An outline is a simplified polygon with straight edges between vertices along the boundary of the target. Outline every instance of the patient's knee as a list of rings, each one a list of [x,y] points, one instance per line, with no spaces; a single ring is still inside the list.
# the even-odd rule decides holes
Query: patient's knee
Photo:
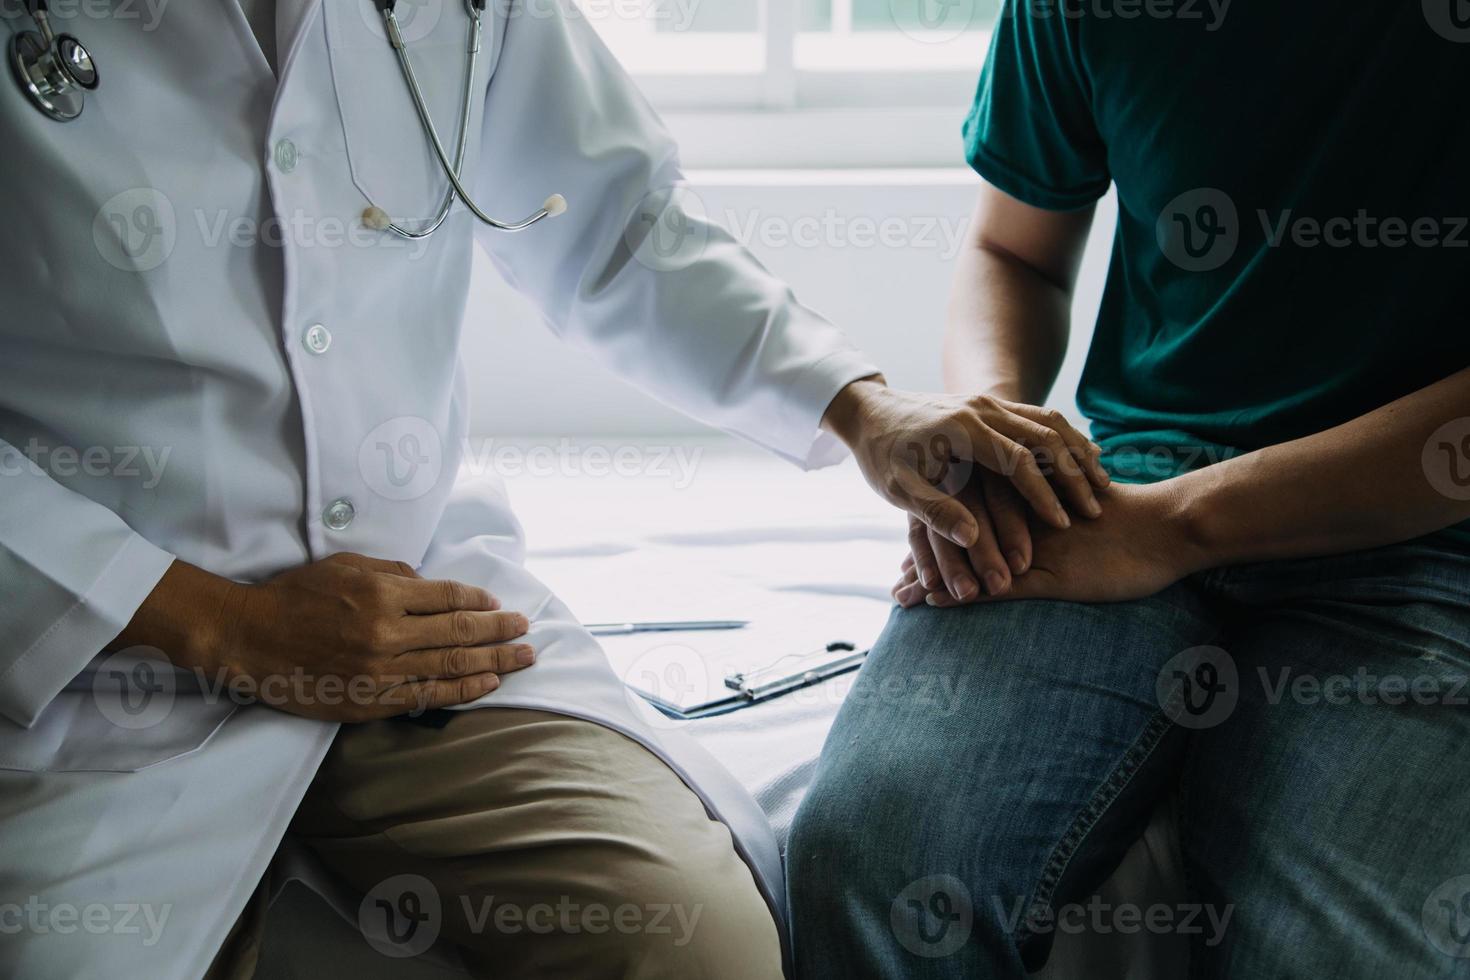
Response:
[[[908,880],[935,870],[954,871],[959,852],[958,827],[942,828],[960,814],[926,807],[922,783],[905,771],[881,767],[868,769],[861,760],[841,759],[826,763],[795,817],[787,849],[787,863],[793,903],[798,909],[809,898],[823,903],[849,901],[876,909],[884,895],[889,897]]]
[[[793,824],[787,855],[789,888],[799,967],[816,977],[848,973],[883,975],[941,961],[957,975],[1011,976],[1021,972],[1012,913],[1018,908],[1017,883],[1027,878],[1022,850],[993,810],[955,805],[954,799],[933,799],[943,789],[919,770],[866,768],[853,759],[827,766],[804,801]]]
[[[885,778],[886,774],[864,773],[845,759],[824,760],[824,764],[794,818],[788,845],[787,861],[797,879],[795,868],[840,869],[845,878],[860,874],[866,860],[877,856],[873,844],[895,830],[902,832],[900,813],[911,808],[911,790],[902,781]],[[896,856],[891,846],[880,850],[884,857]]]

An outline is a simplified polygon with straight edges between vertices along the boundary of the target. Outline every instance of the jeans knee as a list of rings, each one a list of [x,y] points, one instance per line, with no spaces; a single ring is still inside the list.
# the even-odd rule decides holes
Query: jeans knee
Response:
[[[1015,883],[1026,880],[1024,850],[1001,821],[948,801],[932,806],[933,785],[922,773],[901,770],[869,771],[852,778],[838,766],[826,767],[795,816],[787,852],[788,881],[798,966],[813,977],[846,975],[967,976],[1009,977],[1024,974],[1015,939],[1023,897]]]
[[[880,790],[893,802],[890,808],[873,807],[873,796],[866,791],[866,777],[855,783],[838,767],[829,767],[823,769],[798,808],[791,828],[786,857],[794,889],[805,890],[808,885],[820,884],[825,888],[841,890],[863,876],[867,861],[878,856],[872,844],[889,836],[884,814],[906,809],[902,790]],[[885,849],[885,854],[892,855],[895,851]]]

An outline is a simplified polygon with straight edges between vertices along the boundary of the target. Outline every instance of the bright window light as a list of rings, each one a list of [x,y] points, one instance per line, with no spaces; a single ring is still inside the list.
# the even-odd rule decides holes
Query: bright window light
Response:
[[[760,90],[764,100],[791,103],[802,73],[862,71],[872,73],[959,71],[977,72],[999,0],[580,0],[583,11],[630,71],[639,76],[696,75],[766,75]]]
[[[579,5],[608,45],[631,72],[640,75],[742,73],[759,73],[764,69],[766,44],[757,0],[580,0]]]
[[[795,63],[799,69],[814,71],[861,70],[880,72],[957,69],[975,72],[996,13],[996,0],[803,0],[795,43]]]

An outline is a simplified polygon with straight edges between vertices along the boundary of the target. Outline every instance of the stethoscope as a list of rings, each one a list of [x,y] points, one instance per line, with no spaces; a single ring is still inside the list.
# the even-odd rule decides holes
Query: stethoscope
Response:
[[[476,205],[460,179],[465,154],[474,90],[474,78],[481,42],[485,0],[464,0],[469,19],[467,61],[454,162],[450,160],[430,115],[395,14],[396,0],[376,0],[385,29],[424,130],[450,186],[435,216],[416,232],[395,223],[383,209],[371,204],[361,213],[364,226],[412,240],[427,239],[444,223],[457,198],[480,221],[501,231],[518,232],[567,210],[566,200],[559,194],[550,195],[536,211],[520,221],[504,222],[493,218]],[[86,92],[98,88],[99,74],[90,52],[73,35],[52,32],[46,0],[27,0],[27,9],[38,30],[16,33],[9,43],[9,59],[20,88],[40,111],[53,120],[64,122],[76,119],[84,109]]]
[[[481,41],[482,21],[486,0],[466,0],[466,9],[469,16],[468,53],[455,162],[451,163],[431,118],[407,51],[395,13],[396,0],[377,0],[389,42],[393,48],[425,133],[433,148],[450,186],[437,214],[426,227],[416,232],[410,231],[393,222],[382,209],[370,205],[362,214],[363,223],[370,228],[389,231],[405,239],[415,240],[427,238],[443,223],[457,197],[478,220],[489,226],[505,232],[520,232],[545,218],[558,216],[567,210],[565,198],[559,194],[550,195],[536,212],[519,221],[507,223],[491,217],[478,207],[463,186],[459,178],[464,156],[474,91],[473,84]]]
[[[46,0],[27,0],[27,9],[38,30],[16,33],[9,42],[9,60],[19,85],[37,108],[54,120],[64,122],[77,118],[83,110],[86,91],[97,88],[100,79],[89,51],[71,34],[55,34],[51,28]]]

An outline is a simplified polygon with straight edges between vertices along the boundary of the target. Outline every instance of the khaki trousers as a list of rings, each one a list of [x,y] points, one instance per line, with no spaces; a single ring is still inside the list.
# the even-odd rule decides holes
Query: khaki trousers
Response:
[[[636,742],[598,724],[539,711],[494,708],[451,713],[442,729],[398,720],[343,726],[295,817],[292,829],[341,879],[364,896],[365,940],[391,955],[417,952],[436,938],[454,941],[477,977],[702,978],[779,978],[781,960],[777,930],[747,866],[736,854],[728,829],[708,815],[699,799],[662,761]],[[250,977],[263,918],[263,902],[254,902],[218,956],[210,978]]]

